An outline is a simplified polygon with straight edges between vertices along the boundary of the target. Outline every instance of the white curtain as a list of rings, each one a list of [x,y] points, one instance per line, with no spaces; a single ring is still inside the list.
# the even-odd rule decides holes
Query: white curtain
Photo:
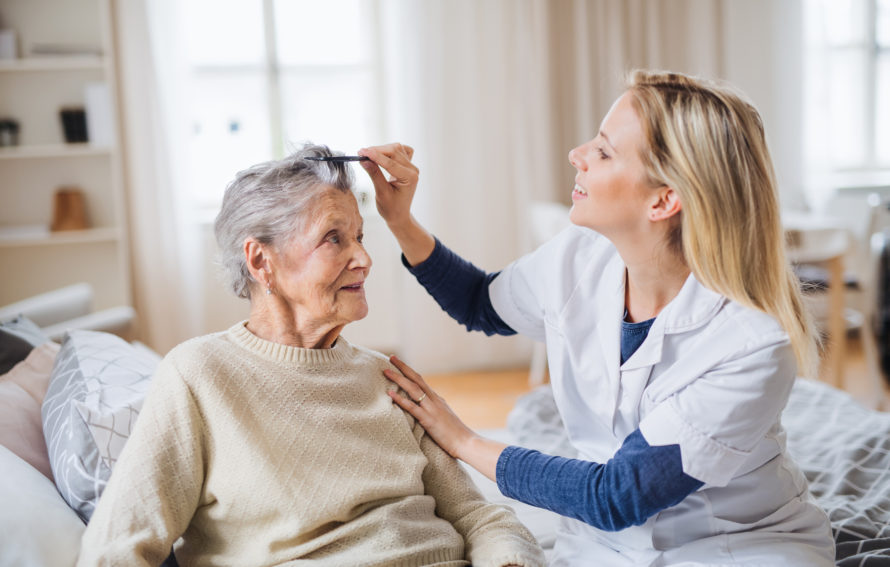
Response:
[[[169,124],[175,121],[175,107],[165,103],[163,96],[170,91],[158,87],[164,82],[175,84],[175,77],[157,65],[158,51],[173,48],[169,43],[157,41],[157,35],[150,32],[171,24],[171,20],[164,17],[163,4],[157,3],[148,11],[148,0],[130,0],[115,3],[118,81],[118,97],[124,124],[125,181],[127,185],[134,303],[138,316],[138,337],[162,354],[180,342],[201,332],[195,316],[195,277],[193,258],[187,252],[194,249],[188,230],[188,210],[177,197],[173,174],[175,152],[171,152]]]

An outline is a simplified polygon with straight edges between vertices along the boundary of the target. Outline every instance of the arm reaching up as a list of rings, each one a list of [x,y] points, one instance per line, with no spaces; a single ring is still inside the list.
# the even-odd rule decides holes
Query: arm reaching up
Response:
[[[371,160],[360,162],[374,183],[377,209],[396,238],[408,262],[413,266],[426,260],[432,252],[435,245],[432,235],[411,216],[410,208],[419,178],[419,170],[411,161],[413,150],[410,146],[395,143],[360,149],[358,154],[369,158]],[[381,168],[390,174],[388,179]]]

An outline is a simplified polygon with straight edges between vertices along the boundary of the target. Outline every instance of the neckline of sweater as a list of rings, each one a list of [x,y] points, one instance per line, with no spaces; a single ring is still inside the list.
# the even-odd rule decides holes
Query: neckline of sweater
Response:
[[[282,362],[315,365],[322,365],[346,360],[352,347],[342,335],[338,337],[334,345],[327,349],[313,349],[296,347],[270,341],[260,338],[246,328],[247,320],[243,320],[226,331],[235,343],[250,351],[271,359]]]

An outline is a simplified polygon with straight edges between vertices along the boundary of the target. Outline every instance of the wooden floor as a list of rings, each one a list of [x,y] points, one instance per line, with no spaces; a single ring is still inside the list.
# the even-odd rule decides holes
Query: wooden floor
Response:
[[[856,335],[848,337],[846,346],[847,354],[845,369],[844,380],[841,387],[866,406],[885,411],[890,411],[890,388],[887,381],[881,377],[875,378],[871,377],[869,371],[862,346],[862,341]]]
[[[454,410],[470,427],[478,429],[501,428],[506,425],[506,417],[518,397],[529,390],[527,367],[513,370],[432,375],[425,378],[449,403]],[[844,389],[868,406],[890,411],[890,389],[884,379],[876,383],[870,379],[860,339],[855,335],[847,338]]]
[[[506,417],[518,398],[531,389],[528,383],[529,370],[525,367],[513,370],[493,371],[434,375],[425,377],[427,381],[449,404],[455,412],[471,427],[477,429],[486,429],[503,428],[506,424]]]

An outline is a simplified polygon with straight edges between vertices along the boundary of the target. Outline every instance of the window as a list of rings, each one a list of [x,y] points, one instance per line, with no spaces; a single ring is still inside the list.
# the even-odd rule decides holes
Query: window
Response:
[[[349,153],[379,140],[381,127],[377,81],[379,63],[375,2],[366,0],[228,0],[189,0],[181,5],[182,27],[177,36],[183,38],[185,58],[181,91],[186,99],[180,111],[182,120],[184,184],[198,209],[216,208],[234,171],[265,160],[282,157],[303,141],[311,140]]]
[[[890,0],[811,0],[805,3],[807,52],[807,122],[812,125],[805,142],[808,146],[805,151],[811,163],[821,163],[834,172],[890,169]]]

